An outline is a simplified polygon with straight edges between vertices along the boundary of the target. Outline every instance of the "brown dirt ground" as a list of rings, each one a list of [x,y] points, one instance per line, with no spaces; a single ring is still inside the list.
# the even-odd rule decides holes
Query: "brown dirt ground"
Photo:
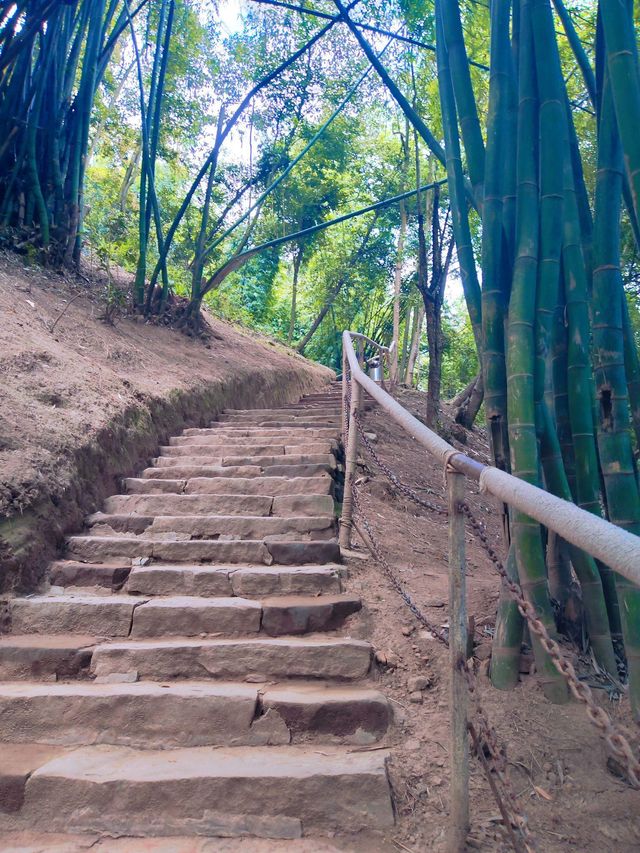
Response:
[[[468,532],[466,543],[468,570],[468,611],[475,619],[476,665],[481,687],[482,702],[507,752],[511,782],[519,805],[526,814],[539,851],[614,851],[624,853],[640,850],[640,794],[607,771],[605,746],[579,703],[554,706],[545,700],[534,675],[524,675],[516,691],[495,691],[486,675],[500,582],[484,552]],[[380,850],[445,851],[449,792],[449,652],[423,629],[360,542],[361,560],[350,560],[350,590],[361,591],[368,602],[368,617],[361,628],[393,665],[378,667],[379,686],[393,701],[404,722],[393,749],[390,769],[399,820],[396,834],[388,836]],[[400,495],[363,450],[359,477],[361,498],[371,525],[389,561],[411,595],[435,626],[447,626],[448,581],[447,576],[448,522]],[[439,505],[447,504],[442,470],[426,452],[421,453],[408,435],[377,408],[365,415],[365,428],[376,435],[375,449],[407,485],[421,487],[423,497]],[[477,760],[471,759],[471,793],[472,813],[469,849],[496,851],[512,849],[503,839],[499,812]],[[459,432],[445,403],[442,419],[443,436],[466,454],[488,463],[488,447],[485,430],[476,427],[472,432]],[[476,484],[468,483],[468,500],[475,515],[484,523],[493,545],[501,542],[499,514],[489,497],[479,494]],[[429,676],[432,686],[423,692],[422,705],[409,701],[407,678],[421,674]],[[614,718],[631,727],[627,699],[613,705],[602,690],[593,691]],[[425,394],[400,389],[397,396],[415,415],[425,415]],[[452,431],[465,440],[463,445],[452,436]]]
[[[208,346],[170,329],[123,318],[108,326],[99,319],[105,310],[100,295],[105,283],[99,274],[68,278],[25,266],[18,257],[0,255],[0,555],[0,588],[18,584],[27,589],[39,580],[34,565],[44,563],[46,548],[32,549],[33,532],[44,522],[51,537],[59,543],[66,528],[80,523],[84,514],[94,510],[106,495],[117,491],[117,479],[142,468],[166,437],[188,426],[203,425],[226,407],[253,407],[289,402],[331,380],[332,372],[263,337],[207,316],[212,333]]]

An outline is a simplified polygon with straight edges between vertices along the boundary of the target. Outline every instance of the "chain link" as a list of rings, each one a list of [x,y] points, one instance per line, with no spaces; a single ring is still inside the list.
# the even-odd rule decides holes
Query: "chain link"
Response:
[[[520,612],[559,672],[565,678],[572,693],[577,699],[586,705],[587,714],[590,720],[599,731],[611,752],[626,770],[629,781],[634,788],[640,788],[640,763],[628,739],[614,723],[604,708],[597,704],[589,686],[579,680],[573,665],[563,652],[558,644],[550,635],[546,627],[539,618],[533,605],[526,599],[520,586],[510,578],[500,558],[489,542],[484,528],[474,516],[467,502],[460,502],[459,508],[469,522],[470,526],[504,583],[507,590],[515,602]]]
[[[379,456],[370,440],[367,436],[361,421],[360,415],[356,412],[354,418],[363,444],[379,468],[399,491],[420,506],[440,515],[448,516],[448,509],[426,500],[419,495],[409,486],[401,481],[395,473]]]

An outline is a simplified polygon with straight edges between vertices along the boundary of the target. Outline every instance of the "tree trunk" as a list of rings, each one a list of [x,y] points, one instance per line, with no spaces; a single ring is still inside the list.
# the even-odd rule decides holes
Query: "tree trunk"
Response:
[[[406,207],[402,200],[400,203],[400,226],[398,236],[396,261],[394,273],[393,327],[393,343],[395,343],[391,355],[390,376],[392,384],[398,382],[398,352],[400,317],[400,298],[402,279],[402,270],[404,255],[404,247],[407,225]]]
[[[424,309],[423,305],[419,305],[414,310],[414,322],[412,334],[411,344],[408,361],[406,379],[406,383],[408,387],[413,387],[414,381],[414,374],[418,357],[420,340],[422,332],[422,327],[424,320]]]
[[[441,379],[443,338],[441,326],[441,313],[435,301],[427,300],[426,305],[426,319],[428,350],[429,354],[427,401],[426,412],[426,425],[433,429],[437,422],[439,411]]]
[[[303,252],[302,248],[298,248],[294,256],[293,265],[292,297],[291,304],[291,312],[289,330],[287,340],[289,346],[292,344],[294,337],[296,318],[298,281]]]

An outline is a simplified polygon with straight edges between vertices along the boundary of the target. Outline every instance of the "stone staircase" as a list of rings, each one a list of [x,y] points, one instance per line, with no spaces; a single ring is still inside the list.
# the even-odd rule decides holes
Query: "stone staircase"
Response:
[[[273,838],[382,829],[394,824],[383,743],[393,721],[390,703],[367,681],[373,654],[369,643],[349,637],[349,627],[362,602],[345,591],[333,502],[340,489],[340,390],[334,385],[291,406],[273,410],[229,411],[207,429],[188,429],[169,443],[140,477],[125,480],[124,493],[107,499],[103,510],[87,519],[87,532],[69,538],[67,558],[50,566],[49,586],[39,594],[7,601],[9,632],[0,638],[0,829],[138,836],[254,836]]]

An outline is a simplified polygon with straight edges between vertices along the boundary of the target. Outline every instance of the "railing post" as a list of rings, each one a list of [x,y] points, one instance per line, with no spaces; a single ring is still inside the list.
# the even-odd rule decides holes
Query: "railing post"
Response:
[[[449,853],[461,853],[465,850],[469,824],[469,754],[467,716],[468,696],[466,679],[461,667],[466,664],[467,646],[466,574],[465,567],[465,519],[458,507],[464,499],[464,476],[450,468],[446,471],[448,490],[449,514],[449,639],[451,670],[451,742],[450,746],[451,766],[451,792]]]
[[[351,396],[345,464],[344,490],[339,537],[339,543],[342,548],[349,549],[351,544],[352,515],[353,511],[352,488],[356,469],[358,452],[358,430],[355,415],[360,409],[361,389],[356,379],[352,375],[351,382]]]
[[[347,355],[343,344],[342,361],[342,438],[343,444],[346,453],[348,426],[348,416],[347,407],[349,383],[348,377],[349,367]]]

